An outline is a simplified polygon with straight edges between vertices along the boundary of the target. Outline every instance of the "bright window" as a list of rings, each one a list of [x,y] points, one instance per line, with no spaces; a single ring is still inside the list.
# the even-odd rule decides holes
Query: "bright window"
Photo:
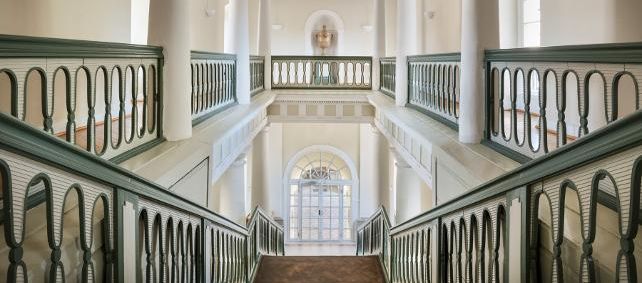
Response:
[[[301,241],[346,241],[351,240],[352,228],[351,218],[352,184],[352,177],[349,169],[345,161],[333,154],[326,152],[318,151],[306,155],[299,160],[292,171],[290,180],[289,219],[288,227],[290,240]]]
[[[524,0],[522,7],[522,38],[524,47],[535,47],[540,46],[540,25],[541,21],[540,10],[540,0]]]

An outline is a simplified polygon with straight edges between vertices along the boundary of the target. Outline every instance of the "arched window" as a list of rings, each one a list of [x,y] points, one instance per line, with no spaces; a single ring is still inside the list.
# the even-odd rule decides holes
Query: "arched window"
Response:
[[[340,241],[351,240],[352,228],[352,203],[353,176],[347,162],[333,153],[321,150],[309,152],[296,160],[289,176],[289,239],[296,241]]]

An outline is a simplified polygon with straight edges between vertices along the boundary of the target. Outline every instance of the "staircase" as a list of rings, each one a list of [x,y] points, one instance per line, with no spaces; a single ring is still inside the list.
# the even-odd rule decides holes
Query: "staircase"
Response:
[[[330,283],[333,282],[361,282],[368,283],[385,282],[378,258],[374,256],[288,256],[282,257],[268,256],[264,256],[261,262],[254,282],[259,283],[282,282]]]

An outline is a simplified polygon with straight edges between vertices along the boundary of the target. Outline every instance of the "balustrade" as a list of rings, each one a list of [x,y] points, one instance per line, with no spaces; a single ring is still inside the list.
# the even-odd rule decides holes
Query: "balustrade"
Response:
[[[128,66],[132,56],[152,56],[153,62],[143,58],[136,59],[140,65],[161,66],[160,49],[117,45],[94,58],[87,51],[97,47],[90,43],[77,50],[73,49],[77,41],[46,41],[47,49],[28,49],[33,43],[29,39],[11,40],[15,48],[9,49],[6,42],[0,43],[8,51],[0,56],[3,69],[9,80],[11,108],[8,113],[0,113],[0,225],[5,233],[0,245],[0,280],[8,282],[77,282],[247,282],[256,270],[257,261],[250,259],[249,255],[283,255],[283,228],[262,213],[255,212],[251,225],[251,231],[161,187],[95,155],[52,134],[56,119],[44,108],[42,124],[46,126],[45,131],[23,122],[28,115],[22,110],[30,92],[18,91],[18,82],[25,83],[23,77],[31,70],[43,76],[64,66],[69,70],[88,70],[89,75],[109,64]],[[45,80],[38,92],[43,102],[56,100],[50,87],[45,87],[50,80]],[[132,73],[131,80],[119,79],[124,84],[136,85],[136,79],[141,73]],[[73,104],[73,88],[68,89],[65,104]],[[137,125],[137,107],[131,106],[133,118],[131,125]],[[124,95],[120,95],[120,118],[124,117]],[[73,116],[69,109],[67,127],[73,129]],[[252,251],[248,248],[252,243],[267,243]],[[88,101],[91,109],[94,99],[90,90]],[[101,88],[109,89],[112,85],[106,80]],[[67,59],[75,51],[80,58]],[[73,86],[72,75],[65,82]],[[89,118],[89,124],[93,127],[96,123]],[[95,89],[89,81],[88,88]],[[156,122],[153,134],[159,126]]]
[[[248,261],[250,269],[250,274],[255,274],[258,269],[261,257],[264,255],[269,255],[276,256],[285,254],[284,247],[284,234],[283,227],[259,207],[256,207],[250,217],[248,224],[249,245],[248,250]]]
[[[272,88],[277,89],[300,89],[304,88],[311,89],[372,89],[371,76],[372,57],[326,56],[272,56]]]
[[[409,76],[408,102],[411,107],[427,114],[436,119],[456,129],[459,117],[460,87],[460,53],[452,53],[450,54],[442,54],[411,56],[408,57]]]
[[[250,56],[250,85],[251,96],[256,95],[264,89],[265,75],[265,64],[263,56]]]
[[[232,54],[224,54],[196,51],[192,51],[191,57],[192,90],[191,97],[192,115],[193,125],[197,124],[217,113],[236,103],[236,56]]]
[[[161,84],[163,55],[160,47],[72,40],[52,39],[1,35],[0,40],[0,112],[5,113],[102,158],[119,162],[162,141],[162,82]]]
[[[396,57],[385,57],[380,59],[380,91],[385,94],[393,98],[395,97],[396,69]]]
[[[358,228],[357,237],[357,255],[376,255],[380,257],[380,262],[383,270],[387,278],[390,273],[390,252],[391,252],[388,239],[391,226],[389,218],[384,207],[380,207],[375,213]]]
[[[640,222],[640,193],[642,170],[642,133],[638,130],[642,120],[642,113],[636,112],[587,135],[553,153],[537,159],[474,189],[466,194],[444,203],[414,218],[390,228],[389,235],[386,227],[379,224],[384,214],[379,210],[357,231],[357,255],[378,254],[384,265],[390,282],[574,282],[635,282],[639,271],[634,246],[641,241],[637,236]],[[381,247],[390,246],[390,259],[385,259]]]
[[[526,160],[541,156],[558,148],[582,138],[588,134],[638,110],[640,106],[640,96],[638,86],[642,81],[642,44],[616,44],[552,47],[533,49],[493,50],[486,51],[487,101],[487,138],[491,143],[513,152],[517,159]]]

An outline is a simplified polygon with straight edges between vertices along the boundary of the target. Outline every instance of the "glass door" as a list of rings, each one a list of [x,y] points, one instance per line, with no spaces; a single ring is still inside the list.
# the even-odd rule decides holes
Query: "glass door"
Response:
[[[297,238],[304,241],[337,241],[344,240],[343,236],[345,223],[344,218],[349,218],[349,214],[344,217],[344,185],[307,184],[303,183],[298,186],[292,186],[291,197],[291,219],[290,228],[297,231],[290,234],[291,238]],[[301,217],[294,217],[299,214]]]

